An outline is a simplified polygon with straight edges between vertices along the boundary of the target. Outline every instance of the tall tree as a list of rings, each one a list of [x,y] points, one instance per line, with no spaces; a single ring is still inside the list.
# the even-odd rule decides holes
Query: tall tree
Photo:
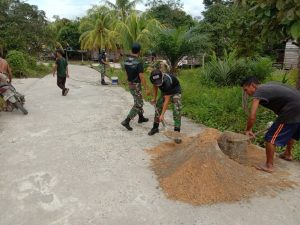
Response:
[[[159,4],[161,5],[156,4],[156,6],[152,7],[148,10],[148,14],[152,17],[156,19],[166,26],[171,28],[175,28],[183,26],[190,27],[194,26],[195,25],[195,21],[193,20],[192,16],[189,15],[179,7],[175,7],[171,4],[172,5],[166,4]]]
[[[48,28],[48,22],[45,16],[45,12],[38,9],[37,6],[31,5],[22,1],[18,0],[1,0],[0,9],[0,44],[8,50],[15,49],[22,50],[28,52],[35,53],[42,50],[42,46],[50,42],[49,35],[51,31]]]
[[[110,12],[106,7],[101,7],[98,11],[92,12],[82,19],[80,24],[80,28],[79,28],[82,33],[80,37],[81,47],[83,49],[89,49],[89,50],[102,48],[115,49],[117,42],[116,38],[118,34],[115,29],[116,21],[115,15]]]
[[[137,3],[142,2],[142,0],[131,0],[133,1],[127,0],[116,0],[116,2],[115,3],[111,3],[113,2],[107,0],[106,3],[109,7],[116,11],[119,17],[124,21],[125,19],[129,14],[132,10],[134,10]]]
[[[177,65],[180,59],[184,56],[196,56],[202,53],[206,52],[211,48],[211,44],[207,35],[203,34],[194,34],[192,30],[186,30],[183,28],[179,28],[177,29],[163,29],[155,34],[153,41],[154,46],[157,53],[161,55],[167,60],[171,67],[171,71],[175,73]]]
[[[205,6],[207,8],[215,4],[224,4],[224,5],[233,3],[233,1],[231,0],[203,0],[203,3]]]
[[[170,8],[175,9],[181,9],[183,6],[183,2],[182,4],[181,0],[147,0],[146,4],[144,5],[151,8],[153,8],[163,5],[168,5]]]
[[[205,33],[211,36],[211,41],[214,45],[214,50],[218,56],[223,56],[224,50],[231,51],[231,41],[232,43],[231,37],[229,34],[230,30],[229,28],[235,13],[231,7],[221,4],[214,4],[208,8],[205,12],[203,12],[204,19],[196,26],[195,31],[201,34]]]
[[[263,29],[261,33],[261,37],[267,37],[271,33],[273,35],[285,40],[288,39],[292,39],[296,45],[300,47],[300,1],[296,0],[279,0],[275,1],[265,0],[247,0],[246,2],[242,0],[242,3],[246,4],[252,8],[256,15],[256,24],[259,24],[263,26]],[[300,56],[299,54],[298,63],[298,70],[297,89],[300,89]]]
[[[79,40],[80,36],[79,27],[80,24],[78,20],[73,20],[75,21],[71,21],[63,27],[60,30],[58,34],[58,41],[63,44],[64,48],[69,47],[75,50],[81,49],[80,48],[80,44]]]
[[[55,35],[54,34],[53,40],[63,46],[61,47],[64,48],[70,47],[73,49],[79,49],[80,45],[79,38],[81,34],[79,30],[79,28],[80,22],[78,18],[74,20],[70,20],[65,18],[61,18],[58,16],[54,16],[55,20],[55,21],[50,24],[50,28]]]
[[[152,41],[151,38],[153,33],[157,32],[157,31],[161,26],[161,24],[156,19],[148,18],[146,14],[138,15],[135,13],[131,13],[126,19],[124,22],[120,22],[117,26],[117,30],[119,31],[119,35],[123,48],[126,50],[130,49],[133,43],[134,42],[138,42],[142,44],[143,48],[143,50],[145,50],[152,45]]]

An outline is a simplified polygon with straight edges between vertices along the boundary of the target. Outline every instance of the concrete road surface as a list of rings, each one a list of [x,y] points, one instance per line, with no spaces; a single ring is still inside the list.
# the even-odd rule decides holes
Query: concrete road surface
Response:
[[[66,82],[70,90],[69,95],[64,98],[56,85],[56,80],[50,75],[42,79],[31,79],[15,80],[14,83],[18,90],[26,95],[29,115],[25,116],[18,112],[8,113],[0,112],[0,225],[278,225],[300,225],[300,189],[281,192],[279,196],[254,198],[248,201],[226,204],[219,204],[204,206],[195,206],[166,199],[153,172],[150,168],[150,156],[144,150],[155,146],[161,142],[169,139],[160,134],[150,138],[147,134],[152,125],[153,107],[146,103],[145,115],[151,119],[149,123],[141,125],[135,120],[132,124],[134,131],[128,132],[119,124],[127,114],[132,102],[131,95],[119,87],[99,86],[100,75],[95,71],[85,66],[70,66],[71,79]],[[203,128],[184,119],[182,132],[192,134],[200,132]],[[295,162],[287,166],[295,172],[295,179],[300,179],[299,163]],[[169,113],[166,121],[173,122]]]

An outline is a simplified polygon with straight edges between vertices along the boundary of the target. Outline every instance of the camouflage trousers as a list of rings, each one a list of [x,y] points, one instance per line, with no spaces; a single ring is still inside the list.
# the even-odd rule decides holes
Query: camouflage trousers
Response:
[[[128,118],[132,119],[138,114],[143,114],[143,102],[142,93],[141,84],[139,83],[129,83],[129,88],[130,92],[134,99],[134,104],[128,115]]]
[[[181,98],[181,94],[174,94],[176,95],[172,95],[170,99],[172,104],[173,104],[173,109],[172,107],[173,113],[174,127],[176,128],[180,128],[181,126],[181,111],[182,107]],[[154,122],[159,123],[159,117],[158,113],[161,114],[163,106],[164,101],[164,97],[162,94],[157,101],[156,106],[157,112],[159,113],[155,112]]]
[[[101,76],[101,80],[105,80],[104,79],[106,75],[106,66],[103,64],[99,64],[99,67]]]

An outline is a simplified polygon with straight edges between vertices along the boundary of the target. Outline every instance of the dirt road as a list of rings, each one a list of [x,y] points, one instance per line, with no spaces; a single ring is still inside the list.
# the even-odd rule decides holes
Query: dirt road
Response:
[[[49,76],[39,79],[16,80],[14,84],[26,96],[29,115],[24,116],[19,112],[8,113],[0,112],[0,225],[7,225],[249,225],[300,225],[300,189],[282,192],[280,196],[255,198],[250,201],[197,207],[167,199],[160,188],[153,172],[150,168],[150,156],[144,150],[169,139],[162,135],[148,136],[147,133],[152,125],[153,107],[146,103],[145,114],[151,122],[141,125],[135,120],[132,133],[127,131],[119,124],[127,113],[132,102],[131,95],[119,87],[101,86],[97,83],[100,77],[96,71],[82,66],[70,66],[71,79],[67,81],[70,91],[68,97],[62,97],[53,77]],[[203,128],[184,119],[182,132],[193,134],[200,132]],[[297,173],[300,180],[299,163],[293,163],[288,166]],[[166,120],[172,122],[170,113]]]

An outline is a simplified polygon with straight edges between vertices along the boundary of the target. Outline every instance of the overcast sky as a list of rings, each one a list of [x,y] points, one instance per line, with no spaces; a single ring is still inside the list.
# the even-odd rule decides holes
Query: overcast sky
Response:
[[[40,10],[44,10],[48,19],[52,19],[53,15],[57,15],[61,17],[72,19],[84,16],[87,9],[91,8],[91,5],[96,4],[100,4],[100,0],[24,0],[28,3],[33,5],[37,5]],[[180,1],[184,4],[184,11],[193,16],[200,16],[204,8],[202,1],[196,0],[184,0]],[[145,9],[144,4],[138,4],[137,9],[144,11]],[[115,0],[110,1],[115,3]]]

